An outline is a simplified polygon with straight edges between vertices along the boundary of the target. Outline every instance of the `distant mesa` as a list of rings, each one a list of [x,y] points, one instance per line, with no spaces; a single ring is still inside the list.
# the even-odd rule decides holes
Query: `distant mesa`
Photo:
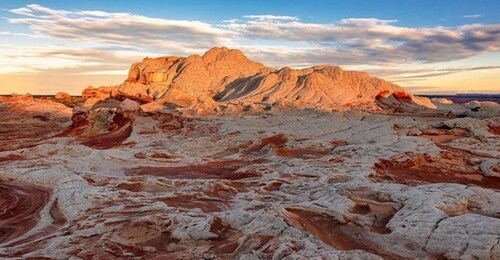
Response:
[[[143,103],[167,103],[182,107],[189,107],[206,111],[227,109],[232,107],[238,109],[268,109],[273,107],[290,108],[313,108],[321,110],[341,110],[359,106],[377,107],[380,102],[393,106],[408,103],[427,108],[436,108],[429,99],[416,97],[399,86],[378,78],[372,77],[363,72],[346,71],[337,66],[323,65],[302,69],[294,69],[287,67],[276,70],[249,59],[239,50],[222,47],[214,47],[202,55],[192,55],[188,57],[172,57],[146,58],[142,61],[132,65],[127,78],[123,84],[113,87],[88,88],[83,91],[83,96],[87,98],[87,105],[91,105],[100,100],[112,97],[123,100],[127,98]]]

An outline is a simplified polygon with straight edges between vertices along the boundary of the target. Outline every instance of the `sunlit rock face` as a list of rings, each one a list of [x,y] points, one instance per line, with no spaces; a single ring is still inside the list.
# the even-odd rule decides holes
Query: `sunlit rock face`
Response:
[[[345,71],[338,67],[332,66],[317,66],[301,70],[296,70],[289,68],[284,68],[265,75],[260,75],[230,83],[222,92],[217,95],[218,100],[223,101],[240,101],[244,103],[257,103],[262,102],[300,108],[313,108],[325,110],[364,105],[373,105],[376,96],[383,92],[392,93],[396,91],[405,91],[401,88],[383,80],[371,77],[367,73],[359,72]]]
[[[131,96],[148,101],[148,99],[156,100],[161,99],[182,105],[190,105],[196,103],[199,98],[210,97],[223,90],[226,85],[238,79],[270,72],[270,68],[266,67],[260,63],[252,61],[245,57],[241,51],[237,50],[230,50],[226,48],[213,48],[201,56],[197,55],[193,55],[188,57],[172,57],[146,58],[141,62],[133,64],[129,72],[128,78],[124,83],[113,90],[113,95],[122,95]]]
[[[249,60],[241,51],[222,47],[216,47],[211,49],[201,56],[146,58],[142,61],[132,65],[127,80],[122,84],[113,88],[103,87],[97,89],[89,88],[84,91],[84,95],[90,98],[89,104],[93,104],[97,98],[105,99],[111,96],[116,98],[125,96],[143,102],[167,102],[185,107],[194,106],[203,111],[219,111],[228,106],[236,106],[237,111],[254,107],[311,108],[327,111],[352,108],[361,106],[370,107],[376,107],[376,97],[387,96],[396,93],[400,99],[407,98],[406,102],[420,108],[437,108],[426,98],[417,98],[395,84],[370,76],[365,72],[346,71],[338,67],[330,65],[316,66],[299,70],[286,67],[278,70],[274,70],[260,63]]]
[[[165,99],[171,92],[167,91],[163,97],[146,94],[152,102],[138,95],[112,94],[121,89],[88,90],[90,102],[70,108],[61,103],[24,96],[0,97],[0,258],[45,259],[390,259],[498,259],[500,230],[500,107],[492,103],[478,102],[463,105],[420,100],[397,86],[370,78],[359,100],[346,91],[343,95],[350,98],[349,110],[329,111],[322,108],[324,104],[336,107],[345,101],[335,98],[337,89],[349,89],[356,93],[361,90],[356,84],[367,78],[366,74],[346,72],[334,67],[322,66],[309,69],[273,71],[257,63],[246,64],[231,77],[258,82],[253,91],[208,80],[199,85],[202,95],[216,95],[218,100],[196,97],[196,103],[188,106]],[[166,67],[185,62],[190,58],[160,58],[135,64],[125,84],[137,84],[146,88],[167,82],[184,67],[155,74]],[[225,54],[242,58],[241,53],[222,49],[216,49],[192,60],[221,60]],[[319,87],[339,77],[343,78],[342,84],[325,93]],[[269,107],[255,103],[261,96],[256,93],[269,93],[268,101],[281,103]],[[219,65],[202,61],[209,76],[214,72],[209,69]],[[301,94],[298,100],[290,90],[294,85]],[[186,103],[192,102],[192,94],[186,92]],[[182,91],[183,86],[169,83],[177,91]],[[328,94],[333,99],[326,101],[323,97]]]

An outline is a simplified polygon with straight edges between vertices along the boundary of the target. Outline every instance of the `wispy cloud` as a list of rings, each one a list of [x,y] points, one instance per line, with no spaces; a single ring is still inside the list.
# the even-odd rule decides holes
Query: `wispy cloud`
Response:
[[[268,46],[274,53],[270,53],[263,48],[261,53],[255,53],[257,48],[241,43],[249,39],[262,42],[269,41],[287,42],[287,46],[298,47],[293,50],[294,55],[280,54],[280,62],[287,64],[318,62],[318,58],[323,62],[333,62],[341,64],[419,62],[433,62],[455,60],[471,57],[485,52],[498,51],[500,39],[500,24],[473,24],[454,27],[419,27],[413,28],[396,25],[397,20],[384,20],[373,18],[351,18],[341,20],[335,23],[323,24],[302,22],[298,17],[270,15],[247,15],[243,17],[224,21],[219,24],[211,24],[199,21],[174,20],[154,18],[127,13],[110,13],[102,11],[77,11],[57,10],[33,4],[10,11],[20,17],[8,19],[12,23],[26,25],[38,34],[58,38],[87,42],[97,42],[121,46],[137,46],[147,49],[164,50],[174,54],[184,54],[202,51],[215,45],[228,45],[251,50],[264,61],[275,60],[276,48]]]
[[[20,7],[22,8],[18,8],[9,10],[11,13],[21,15],[33,17],[35,16],[32,9],[28,7]]]
[[[253,19],[225,24],[224,28],[238,33],[241,38],[287,41],[292,42],[307,42],[316,47],[318,51],[325,51],[327,55],[333,51],[349,54],[353,58],[349,63],[372,62],[410,62],[414,61],[429,62],[456,60],[474,56],[484,52],[499,51],[500,33],[500,24],[474,24],[455,27],[436,27],[414,28],[395,26],[396,20],[383,20],[372,18],[350,18],[331,24],[324,24],[306,23],[296,20]]]
[[[9,23],[26,25],[34,31],[40,34],[58,38],[89,42],[99,42],[117,45],[137,45],[149,48],[165,49],[175,53],[187,53],[203,49],[208,45],[217,45],[226,43],[226,38],[232,34],[224,29],[217,28],[210,24],[198,21],[172,20],[153,18],[127,13],[111,13],[100,11],[78,11],[56,10],[34,4],[19,8],[10,11],[22,17],[8,19]]]
[[[479,18],[483,16],[480,14],[467,14],[469,15],[465,15],[462,17],[467,18]]]
[[[0,73],[13,73],[18,72],[33,73],[48,72],[52,73],[57,72],[61,74],[94,73],[102,73],[102,71],[114,71],[113,74],[119,71],[124,75],[131,64],[142,59],[144,55],[157,56],[161,54],[157,53],[150,53],[146,54],[140,51],[111,51],[99,49],[77,48],[71,48],[55,46],[37,47],[0,45],[2,52],[0,55]]]
[[[477,67],[467,67],[447,68],[435,69],[431,70],[427,70],[421,71],[425,73],[420,73],[408,75],[396,75],[395,79],[418,79],[425,78],[427,79],[433,77],[444,76],[457,73],[474,71],[483,70],[495,70],[500,69],[500,66],[479,66]]]
[[[127,13],[111,13],[100,11],[78,11],[56,10],[33,4],[10,11],[22,17],[8,19],[11,23],[26,25],[38,34],[59,38],[87,42],[99,42],[122,46],[137,46],[158,50],[166,50],[175,54],[184,54],[198,52],[215,45],[236,45],[241,48],[253,48],[240,43],[246,39],[265,41],[279,41],[289,46],[299,42],[304,43],[306,47],[293,53],[299,55],[321,54],[311,56],[308,62],[317,62],[318,57],[330,57],[335,62],[343,64],[394,62],[392,63],[414,61],[429,62],[446,61],[467,58],[485,52],[499,50],[500,34],[500,24],[473,24],[454,27],[421,27],[413,28],[396,25],[397,20],[384,20],[373,18],[352,18],[340,20],[336,23],[324,24],[302,22],[298,17],[270,15],[247,15],[239,19],[228,20],[218,24],[211,24],[199,21],[173,20],[153,18]],[[283,59],[284,64],[297,63],[297,61],[287,62]],[[293,57],[284,53],[281,58]],[[269,60],[261,52],[259,56]],[[308,63],[302,59],[298,63]]]
[[[36,34],[19,33],[7,31],[0,31],[0,36],[16,36],[30,38],[42,38],[44,37]]]
[[[299,21],[299,18],[294,16],[287,16],[269,15],[246,15],[242,17],[249,19],[253,19],[263,21]]]
[[[412,67],[404,67],[402,68],[398,67],[384,68],[380,66],[373,68],[368,68],[364,69],[364,70],[374,74],[386,77],[397,78],[421,78],[432,77],[457,73],[484,70],[493,70],[500,69],[500,66],[475,66],[439,67],[426,65],[422,66],[417,65]]]

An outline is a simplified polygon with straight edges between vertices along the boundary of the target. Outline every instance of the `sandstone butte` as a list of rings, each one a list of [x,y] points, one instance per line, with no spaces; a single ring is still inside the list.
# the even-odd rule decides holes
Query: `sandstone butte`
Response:
[[[276,70],[249,59],[240,50],[216,47],[201,55],[192,55],[188,57],[172,57],[146,58],[142,61],[132,65],[127,78],[123,84],[113,87],[86,88],[83,92],[83,96],[91,99],[86,103],[92,105],[97,101],[111,97],[127,97],[143,103],[170,103],[182,107],[196,106],[208,110],[218,110],[229,105],[270,107],[275,106],[293,108],[313,108],[321,110],[341,110],[359,106],[374,107],[377,97],[387,98],[393,96],[400,100],[406,100],[419,106],[435,108],[429,99],[414,96],[399,86],[378,78],[372,77],[364,72],[346,71],[339,67],[330,65],[323,65],[302,69],[294,69],[287,67]]]

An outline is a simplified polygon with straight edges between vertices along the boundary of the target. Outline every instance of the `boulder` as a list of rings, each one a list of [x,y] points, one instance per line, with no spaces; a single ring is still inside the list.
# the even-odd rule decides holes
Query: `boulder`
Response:
[[[140,105],[138,102],[128,99],[126,99],[120,103],[119,108],[121,111],[128,112],[134,112],[139,110],[140,109]]]

